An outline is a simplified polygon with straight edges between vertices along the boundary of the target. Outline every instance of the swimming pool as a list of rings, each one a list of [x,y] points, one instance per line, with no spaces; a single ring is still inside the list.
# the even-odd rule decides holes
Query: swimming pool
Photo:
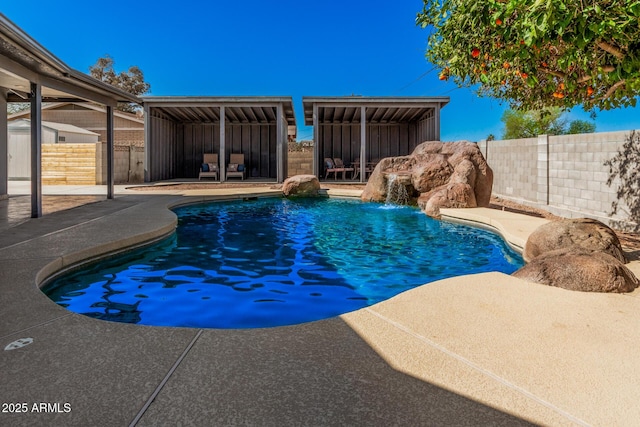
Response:
[[[489,271],[513,272],[524,264],[521,256],[509,248],[500,237],[485,230],[434,220],[413,207],[388,206],[345,199],[303,199],[295,200],[270,198],[250,201],[221,202],[177,207],[178,226],[175,234],[157,244],[93,263],[58,277],[45,285],[42,290],[55,302],[71,311],[99,319],[148,325],[208,328],[250,328],[289,325],[332,317],[382,301],[411,288],[443,278]]]

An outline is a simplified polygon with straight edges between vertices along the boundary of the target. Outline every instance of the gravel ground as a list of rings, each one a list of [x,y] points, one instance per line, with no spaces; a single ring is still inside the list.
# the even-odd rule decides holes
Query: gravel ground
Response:
[[[561,218],[544,210],[530,207],[492,196],[491,201],[490,208],[510,211],[552,220],[556,220]],[[629,233],[615,230],[623,248],[627,251],[628,258],[637,259],[640,257],[640,233]]]

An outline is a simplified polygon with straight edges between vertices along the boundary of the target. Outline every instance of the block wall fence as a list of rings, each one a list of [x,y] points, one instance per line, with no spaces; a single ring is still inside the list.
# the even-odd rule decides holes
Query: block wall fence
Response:
[[[288,175],[292,176],[304,174],[313,174],[313,153],[312,149],[307,151],[288,151]]]
[[[638,230],[638,225],[630,220],[625,205],[621,202],[621,208],[616,215],[611,215],[612,203],[618,199],[616,193],[619,183],[617,179],[608,187],[609,169],[603,162],[611,159],[621,151],[625,140],[631,131],[553,136],[542,135],[535,138],[490,141],[482,140],[478,144],[489,165],[494,172],[493,195],[530,206],[543,209],[557,215],[570,218],[585,217],[597,219],[617,229]]]
[[[126,145],[114,145],[114,184],[142,183],[144,180],[144,147],[135,145],[135,141],[128,142],[124,141]],[[96,154],[96,180],[98,185],[105,185],[107,181],[107,151],[106,143],[99,143],[100,148]]]

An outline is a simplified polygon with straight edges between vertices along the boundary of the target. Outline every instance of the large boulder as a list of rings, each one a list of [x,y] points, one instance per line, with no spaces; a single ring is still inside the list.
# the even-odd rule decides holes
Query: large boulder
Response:
[[[615,258],[623,264],[627,261],[616,233],[610,228],[601,222],[593,219],[585,218],[577,219],[563,219],[550,222],[539,227],[530,235],[524,247],[523,256],[526,263],[547,252],[575,246],[581,247],[592,252],[603,252]]]
[[[626,258],[616,234],[612,229],[599,221],[586,218],[579,219],[563,219],[547,223],[537,228],[528,238],[523,253],[523,258],[529,264],[512,274],[516,277],[533,282],[573,290],[595,292],[632,292],[640,283],[633,273],[624,266]]]
[[[489,205],[493,180],[493,174],[476,143],[464,141],[445,143],[438,141],[421,142],[409,156],[387,158],[380,161],[369,179],[361,197],[365,201],[375,201],[382,202],[387,200],[390,177],[396,174],[411,175],[406,191],[427,215],[440,217],[440,208],[449,207],[485,207]]]
[[[424,213],[437,219],[440,215],[440,208],[468,208],[477,206],[475,195],[472,187],[466,183],[457,183],[454,182],[441,186],[431,192],[420,195],[417,201],[418,205]]]
[[[538,256],[522,268],[514,273],[513,276],[532,282],[572,290],[594,292],[631,292],[640,284],[638,280],[630,270],[618,259],[603,252],[595,252],[579,246],[574,246],[547,252]]]
[[[292,196],[301,197],[313,197],[318,196],[320,188],[320,184],[317,177],[314,175],[296,175],[286,179],[283,184],[282,190],[284,195],[288,197]]]

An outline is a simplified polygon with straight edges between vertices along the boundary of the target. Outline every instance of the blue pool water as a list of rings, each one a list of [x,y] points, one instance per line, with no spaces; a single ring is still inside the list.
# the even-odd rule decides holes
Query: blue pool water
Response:
[[[159,243],[89,265],[60,277],[47,284],[43,290],[52,300],[74,312],[105,320],[151,325],[209,328],[253,328],[295,324],[331,317],[376,303],[419,285],[448,277],[490,271],[513,272],[524,264],[520,255],[512,251],[497,235],[483,230],[434,220],[412,207],[389,207],[378,204],[336,199],[263,199],[254,201],[213,203],[187,206],[176,209],[179,220],[177,231],[173,236]]]

